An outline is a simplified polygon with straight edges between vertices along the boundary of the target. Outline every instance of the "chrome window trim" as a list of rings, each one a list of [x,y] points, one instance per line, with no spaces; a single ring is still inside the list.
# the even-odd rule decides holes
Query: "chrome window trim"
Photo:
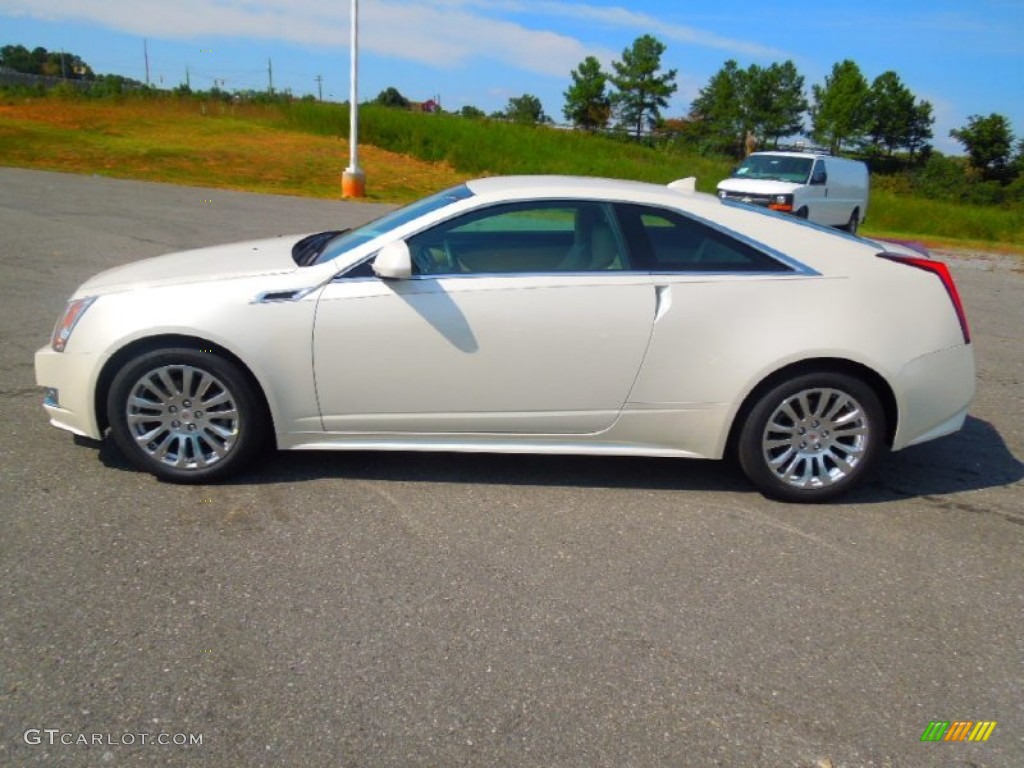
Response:
[[[767,257],[782,264],[793,272],[806,276],[820,276],[818,271],[777,250],[743,234],[693,213],[679,209],[666,209],[662,206],[658,206],[642,203],[629,203],[635,205],[656,209],[660,208],[671,211],[702,224],[755,250]],[[766,211],[758,207],[745,204],[721,200],[722,205],[732,205],[748,210]],[[723,272],[725,274],[755,274],[740,270]],[[697,271],[685,270],[669,274],[697,274]],[[776,272],[767,272],[764,274],[780,274]]]
[[[681,270],[675,271],[661,270],[657,271],[641,270],[608,270],[606,271],[580,272],[556,271],[549,272],[441,273],[426,275],[412,275],[403,281],[454,280],[502,278],[506,279],[515,278],[566,277],[583,278],[606,277],[644,277],[663,278],[710,277],[763,278],[767,277],[788,278],[820,276],[818,272],[811,270],[802,271],[792,270],[783,272],[758,270],[745,271],[733,270]],[[379,281],[383,279],[375,276],[360,276],[348,278],[342,275],[334,278],[332,282]]]
[[[747,277],[776,277],[783,278],[819,276],[818,272],[811,270],[804,272],[793,270],[783,272],[771,271],[708,270],[704,271],[691,270],[669,271],[633,270],[609,270],[605,271],[581,272],[558,271],[546,272],[482,273],[441,273],[429,275],[412,275],[407,280],[468,279],[513,278],[529,278],[563,276],[563,277],[592,278],[596,276],[611,277],[621,277],[625,276],[636,277],[688,277],[695,276],[704,277],[711,276],[720,277],[727,276],[740,278]],[[352,278],[356,279],[381,279],[379,278]]]
[[[525,202],[610,204],[613,208],[618,203],[645,207],[653,211],[664,210],[683,216],[710,228],[751,248],[787,268],[789,272],[729,270],[604,270],[589,272],[562,272],[558,271],[501,273],[441,273],[429,275],[411,275],[410,280],[492,277],[535,277],[557,275],[593,276],[598,275],[641,275],[664,276],[694,275],[717,276],[733,275],[748,276],[821,276],[820,272],[789,256],[748,236],[686,210],[659,204],[622,200],[547,198],[539,198],[535,200],[520,200],[492,202],[470,210],[460,212],[410,233],[403,239],[408,240],[435,226],[442,225],[461,215],[507,204]],[[777,216],[838,235],[852,238],[862,242],[861,238],[762,208],[721,199],[721,204],[759,212],[765,215]],[[377,276],[345,277],[348,273],[373,260],[379,249],[348,267],[343,273],[334,277],[331,282],[343,280],[380,280]],[[616,229],[620,229],[616,213]]]

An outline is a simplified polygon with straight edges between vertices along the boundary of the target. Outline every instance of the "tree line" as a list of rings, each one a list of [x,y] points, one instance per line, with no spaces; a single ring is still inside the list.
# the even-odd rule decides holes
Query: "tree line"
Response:
[[[31,51],[22,45],[7,45],[0,48],[0,66],[25,74],[62,78],[72,80],[92,80],[96,77],[93,71],[78,55],[61,51],[49,51],[42,47],[37,47]]]

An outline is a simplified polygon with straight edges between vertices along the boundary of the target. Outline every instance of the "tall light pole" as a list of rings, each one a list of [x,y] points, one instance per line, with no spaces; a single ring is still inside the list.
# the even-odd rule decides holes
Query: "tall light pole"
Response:
[[[365,197],[365,175],[359,166],[358,155],[358,0],[352,0],[351,9],[351,32],[350,49],[351,59],[350,70],[351,74],[350,95],[350,162],[342,176],[342,197]]]

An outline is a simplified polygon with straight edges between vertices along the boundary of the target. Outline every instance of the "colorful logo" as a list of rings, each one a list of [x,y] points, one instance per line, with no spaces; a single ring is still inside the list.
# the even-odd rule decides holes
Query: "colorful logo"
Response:
[[[920,738],[921,742],[936,742],[940,741],[955,742],[971,741],[976,742],[983,742],[988,740],[997,724],[997,721],[931,721]]]

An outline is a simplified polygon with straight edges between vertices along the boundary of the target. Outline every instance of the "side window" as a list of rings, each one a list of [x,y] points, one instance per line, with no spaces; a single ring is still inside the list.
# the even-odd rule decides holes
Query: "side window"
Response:
[[[815,164],[811,176],[810,183],[813,185],[821,185],[827,183],[827,168],[824,160],[818,160]]]
[[[789,267],[749,245],[703,223],[671,210],[622,203],[617,207],[619,215],[639,268],[658,272],[789,272]]]
[[[613,225],[608,205],[600,203],[569,201],[541,201],[498,205],[453,219],[414,236],[408,240],[414,264],[414,275],[502,274],[620,270],[628,268],[625,251]]]

